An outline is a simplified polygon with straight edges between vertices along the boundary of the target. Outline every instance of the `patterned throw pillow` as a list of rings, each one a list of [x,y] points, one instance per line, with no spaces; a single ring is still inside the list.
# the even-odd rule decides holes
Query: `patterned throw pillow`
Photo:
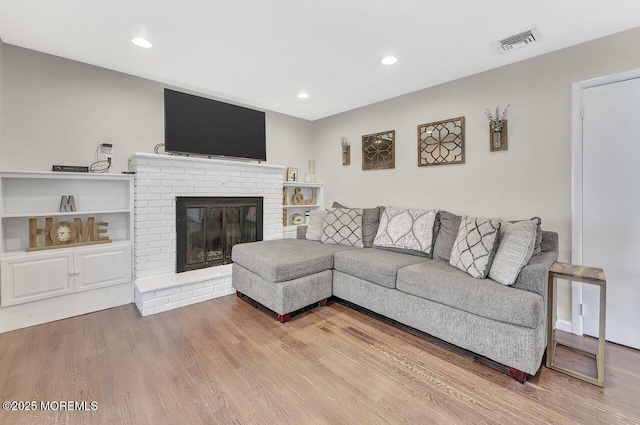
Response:
[[[514,223],[502,221],[500,233],[500,240],[488,276],[495,281],[505,285],[512,285],[516,280],[522,268],[528,263],[532,256],[536,240],[536,229],[538,220],[533,219],[526,221],[521,221]]]
[[[380,211],[382,207],[377,207],[373,208],[366,208],[362,209],[363,213],[362,222],[362,238],[364,247],[371,248],[378,230],[380,218]],[[334,201],[332,205],[333,208],[350,208]]]
[[[428,255],[431,253],[433,242],[433,231],[437,210],[428,210],[397,208],[387,207],[381,215],[379,229],[373,244],[376,247],[398,248],[422,252]]]
[[[362,233],[362,209],[351,209],[329,208],[323,222],[323,232],[321,238],[321,242],[327,244],[345,245],[363,248]]]
[[[309,214],[309,221],[306,234],[306,239],[309,240],[320,241],[322,235],[324,223],[324,219],[327,213],[327,210],[312,210]]]
[[[476,278],[485,278],[489,272],[497,244],[501,223],[501,219],[495,219],[477,218],[466,216],[462,218],[458,234],[451,252],[450,264]]]

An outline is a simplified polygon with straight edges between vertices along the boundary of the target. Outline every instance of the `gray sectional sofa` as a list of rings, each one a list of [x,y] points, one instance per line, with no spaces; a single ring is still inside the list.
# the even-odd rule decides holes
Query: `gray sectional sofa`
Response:
[[[289,313],[315,303],[322,305],[332,295],[419,330],[510,367],[512,377],[523,382],[527,375],[534,375],[539,368],[546,345],[546,299],[549,268],[558,257],[558,233],[541,231],[540,250],[520,272],[514,284],[508,287],[489,278],[478,279],[450,265],[448,261],[375,248],[360,248],[322,243],[304,239],[306,228],[300,225],[297,239],[284,239],[237,245],[233,248],[233,272],[232,283],[239,296],[245,295],[276,312],[281,323],[289,319]]]

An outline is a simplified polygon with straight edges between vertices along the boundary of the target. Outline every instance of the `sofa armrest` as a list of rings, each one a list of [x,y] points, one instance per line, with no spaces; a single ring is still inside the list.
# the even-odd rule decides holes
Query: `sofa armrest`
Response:
[[[554,251],[559,252],[559,241],[558,232],[544,231],[543,230],[542,235],[541,251],[543,252],[550,251]]]
[[[297,231],[296,238],[299,239],[306,239],[306,237],[307,225],[300,225],[297,227]]]
[[[548,277],[549,270],[551,266],[557,259],[558,255],[558,251],[543,251],[543,252],[531,258],[530,262],[522,269],[515,282],[512,286],[514,288],[525,290],[541,295],[546,302],[547,293]]]

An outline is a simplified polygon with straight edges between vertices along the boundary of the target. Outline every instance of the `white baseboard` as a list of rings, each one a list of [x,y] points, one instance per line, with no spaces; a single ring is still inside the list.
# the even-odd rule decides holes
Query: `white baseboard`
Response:
[[[564,331],[565,332],[572,333],[572,324],[570,321],[564,320],[557,320],[556,323],[555,328],[558,330]]]
[[[88,291],[78,292],[66,295],[0,308],[0,333],[63,319],[127,304],[133,302],[133,289],[131,283],[117,285]]]

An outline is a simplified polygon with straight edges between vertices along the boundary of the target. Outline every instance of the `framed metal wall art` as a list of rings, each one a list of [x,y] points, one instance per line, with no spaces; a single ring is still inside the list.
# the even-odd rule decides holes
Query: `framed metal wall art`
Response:
[[[418,154],[418,165],[422,166],[460,164],[464,164],[464,116],[447,120],[418,125],[417,130]]]
[[[395,139],[395,130],[388,131],[372,134],[362,136],[362,170],[391,169],[395,168],[395,149],[394,145]]]

